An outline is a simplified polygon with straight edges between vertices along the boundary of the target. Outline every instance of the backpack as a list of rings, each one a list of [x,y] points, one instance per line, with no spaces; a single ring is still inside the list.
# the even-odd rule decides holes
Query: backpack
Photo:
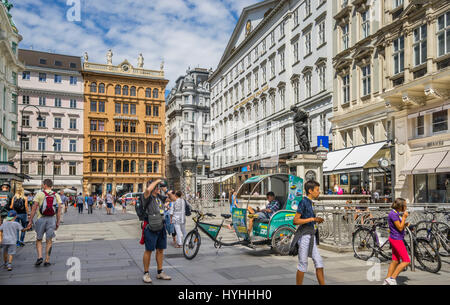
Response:
[[[147,215],[148,217],[146,210],[144,206],[144,201],[143,194],[141,194],[136,202],[135,206],[135,210],[138,217],[140,221],[148,220],[147,219]]]
[[[40,207],[39,212],[40,210],[41,215],[46,216],[53,216],[56,214],[57,210],[57,205],[55,193],[49,194],[48,193],[44,191],[45,199],[44,197],[43,203]]]
[[[17,212],[26,212],[25,205],[25,200],[22,198],[15,198],[14,200],[13,209]]]
[[[185,205],[185,215],[187,216],[191,216],[192,212],[191,214],[191,207],[189,203],[185,200],[184,199]]]

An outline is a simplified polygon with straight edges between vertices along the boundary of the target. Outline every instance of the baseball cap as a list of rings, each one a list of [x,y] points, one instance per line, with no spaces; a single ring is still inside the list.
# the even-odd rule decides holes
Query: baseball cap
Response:
[[[5,186],[11,187],[10,186],[9,182],[4,182],[1,184],[2,187]]]
[[[8,213],[6,220],[9,221],[13,220],[17,215],[16,211],[12,210],[11,209]]]

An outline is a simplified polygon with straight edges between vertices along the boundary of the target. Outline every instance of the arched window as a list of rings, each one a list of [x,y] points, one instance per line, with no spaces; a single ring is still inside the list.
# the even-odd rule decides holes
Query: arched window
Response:
[[[112,140],[108,140],[107,147],[107,151],[110,152],[114,152],[114,141]]]
[[[105,143],[103,139],[101,139],[100,141],[99,139],[98,147],[98,151],[100,152],[104,152],[105,147]]]
[[[124,173],[128,173],[129,171],[129,162],[130,161],[127,160],[123,161],[123,171]]]
[[[145,145],[143,141],[140,141],[138,145],[138,152],[141,153],[145,153]]]
[[[92,84],[91,82],[90,88],[90,92],[95,93],[97,92],[97,85],[94,81]]]
[[[136,141],[132,141],[131,144],[131,152],[134,153],[135,153],[137,149],[137,145]]]
[[[97,160],[93,159],[91,161],[91,172],[97,172]]]
[[[121,160],[117,160],[116,163],[116,173],[120,173],[122,170],[122,164]]]
[[[154,88],[156,89],[153,89],[153,98],[158,98],[158,89]]]
[[[121,149],[122,143],[119,139],[117,142],[116,140],[115,147],[115,152],[121,152]]]
[[[104,160],[102,159],[98,161],[98,172],[103,172],[104,170]]]
[[[130,89],[130,96],[136,96],[136,87],[132,86]]]
[[[160,162],[156,161],[154,163],[154,171],[152,172],[156,173],[159,173],[159,163]]]
[[[91,151],[93,152],[97,152],[97,139],[96,141],[95,139],[91,141]]]
[[[105,84],[101,83],[100,83],[98,88],[98,92],[101,93],[105,93]]]
[[[126,86],[123,86],[122,91],[122,95],[128,95],[128,86],[124,85]]]
[[[152,161],[147,161],[147,173],[152,173]]]
[[[121,93],[121,86],[120,85],[116,85],[115,89],[115,93],[116,95],[120,95]]]
[[[131,166],[130,170],[131,168],[130,172],[133,173],[136,171],[136,161],[132,160],[131,162]]]
[[[146,88],[145,95],[146,98],[151,98],[151,92],[152,94],[151,88]]]
[[[154,143],[154,148],[153,153],[155,154],[159,154],[159,143],[157,142]]]
[[[152,147],[153,147],[152,144],[153,146],[152,142],[147,142],[147,154],[152,154],[152,150],[153,152]]]
[[[124,152],[129,152],[129,141],[124,141],[123,146],[123,152],[126,153]]]

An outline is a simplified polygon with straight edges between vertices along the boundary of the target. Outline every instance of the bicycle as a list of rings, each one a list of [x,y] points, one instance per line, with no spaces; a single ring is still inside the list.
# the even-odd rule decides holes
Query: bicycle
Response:
[[[437,250],[441,255],[446,257],[450,255],[450,227],[445,222],[437,221],[436,216],[439,213],[443,213],[447,217],[450,213],[447,211],[444,210],[440,211],[425,211],[425,214],[432,214],[432,220],[424,220],[420,221],[416,224],[417,230],[416,235],[420,237],[424,238],[430,242]],[[441,253],[440,251],[441,247],[447,253]]]
[[[417,237],[417,225],[410,225],[405,228],[407,232],[412,238],[413,243],[414,247],[414,257],[420,265],[424,270],[432,273],[436,273],[440,271],[442,264],[440,255],[436,248],[426,239],[421,237]],[[411,254],[411,248],[409,244],[409,240],[407,237],[405,240],[405,245],[409,253]]]
[[[364,225],[357,225],[357,229],[353,232],[352,241],[352,245],[355,257],[362,260],[367,260],[375,255],[376,257],[381,256],[387,260],[391,260],[392,256],[390,244],[386,233],[381,231],[387,228],[387,218],[383,217],[378,218],[372,218],[370,219],[372,223],[370,226]]]

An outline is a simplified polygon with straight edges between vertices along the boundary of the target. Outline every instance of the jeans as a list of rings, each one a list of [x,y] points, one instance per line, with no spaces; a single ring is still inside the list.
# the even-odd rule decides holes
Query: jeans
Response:
[[[24,214],[17,214],[16,221],[17,222],[21,224],[23,228],[27,227],[28,223],[28,216],[25,212]],[[17,231],[17,241],[23,242],[25,237],[25,233],[27,232],[21,232],[20,237],[19,239],[19,231]]]
[[[80,213],[84,212],[83,211],[83,204],[81,203],[82,204],[78,203],[77,204],[79,214]]]
[[[93,206],[92,205],[88,205],[88,214],[92,214],[93,212],[93,208],[92,210]]]

